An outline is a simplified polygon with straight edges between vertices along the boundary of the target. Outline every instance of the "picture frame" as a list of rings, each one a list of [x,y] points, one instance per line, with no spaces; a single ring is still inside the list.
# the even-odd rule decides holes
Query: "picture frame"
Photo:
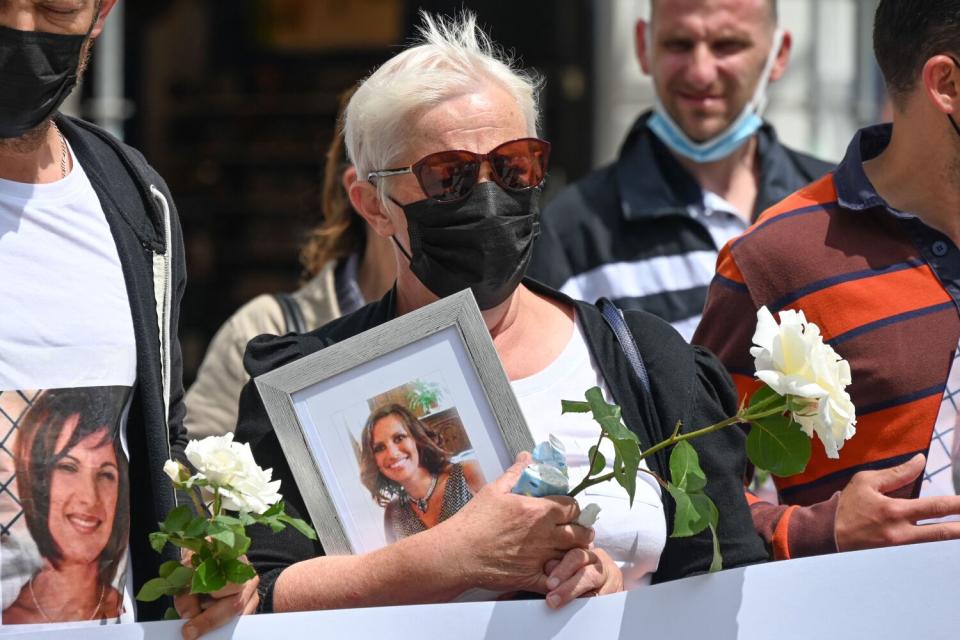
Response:
[[[518,452],[531,450],[534,442],[471,291],[464,290],[304,357],[254,379],[326,555],[365,553],[429,526],[438,515],[460,507],[483,483],[493,480],[512,464]],[[430,491],[426,496],[420,495],[425,482]]]

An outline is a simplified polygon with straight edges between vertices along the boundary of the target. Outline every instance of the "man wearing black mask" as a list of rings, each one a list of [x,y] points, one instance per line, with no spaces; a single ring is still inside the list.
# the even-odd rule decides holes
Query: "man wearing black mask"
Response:
[[[181,229],[166,183],[138,153],[92,125],[60,115],[57,110],[77,84],[89,52],[116,0],[0,0],[0,275],[0,436],[4,444],[0,475],[5,490],[0,498],[0,515],[3,624],[109,622],[159,619],[168,603],[135,604],[133,596],[166,559],[149,548],[148,535],[177,501],[162,468],[166,459],[181,453],[186,440],[182,424],[181,354],[177,336],[179,308],[186,279]],[[195,597],[180,598],[176,606],[188,618],[183,637],[193,638],[257,604],[256,579],[203,605]]]

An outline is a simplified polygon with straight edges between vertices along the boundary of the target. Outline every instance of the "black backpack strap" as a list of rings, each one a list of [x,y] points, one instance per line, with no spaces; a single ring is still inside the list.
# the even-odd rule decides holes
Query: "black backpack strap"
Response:
[[[603,318],[617,339],[626,358],[643,391],[643,397],[641,411],[646,413],[647,419],[651,421],[651,425],[658,424],[657,412],[653,399],[649,375],[635,340],[624,318],[621,310],[611,301],[605,297],[597,300],[596,304]]]
[[[299,334],[306,332],[306,324],[301,307],[290,293],[274,293],[273,296],[279,305],[283,313],[286,333],[294,332]]]

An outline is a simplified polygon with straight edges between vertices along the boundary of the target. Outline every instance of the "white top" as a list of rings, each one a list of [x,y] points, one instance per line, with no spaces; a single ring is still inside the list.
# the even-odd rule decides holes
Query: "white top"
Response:
[[[45,429],[60,429],[62,435],[50,451],[50,507],[46,518],[51,536],[69,560],[71,553],[85,554],[95,547],[102,551],[118,517],[129,519],[129,504],[120,504],[117,497],[126,461],[126,414],[136,376],[135,336],[125,283],[115,242],[95,191],[81,166],[76,161],[69,176],[52,184],[26,184],[0,179],[0,381],[0,440],[5,444],[0,460],[0,484],[6,488],[0,495],[0,602],[7,624],[14,616],[6,610],[17,600],[54,621],[63,604],[62,595],[42,588],[56,582],[42,579],[57,573],[41,555],[26,525],[27,515],[20,506],[15,459],[27,460],[28,440],[33,443]],[[29,408],[52,389],[81,390],[68,401],[81,403],[98,391],[97,409],[110,409],[95,422],[106,422],[103,433],[94,429],[68,448],[68,420],[55,424],[30,419]],[[126,548],[121,544],[119,566],[110,585],[101,588],[101,603],[111,602],[111,588],[124,595],[121,622],[133,622],[134,611]],[[103,617],[105,610],[92,608],[78,618]]]
[[[566,447],[571,487],[576,486],[586,476],[589,469],[588,449],[597,443],[601,428],[592,419],[590,414],[561,414],[561,400],[583,400],[585,391],[599,385],[607,402],[613,402],[599,369],[591,356],[578,319],[569,342],[558,358],[545,369],[533,376],[513,381],[512,386],[535,442],[546,441],[551,433],[559,438]],[[594,544],[606,551],[624,572],[624,585],[627,589],[648,583],[656,570],[666,539],[666,524],[659,484],[648,474],[639,472],[634,502],[632,509],[625,491],[618,483],[612,481],[593,486],[576,497],[581,508],[590,503],[597,503],[602,510],[594,527],[596,534]],[[615,451],[606,439],[600,449],[608,462],[607,471],[611,471]],[[641,461],[641,468],[647,468],[645,461]]]
[[[960,494],[960,438],[954,437],[960,416],[958,409],[960,402],[960,345],[953,358],[939,412],[935,423],[920,491],[920,497],[937,496],[950,496]],[[960,516],[952,515],[940,520],[955,521],[960,520]]]
[[[728,241],[742,234],[748,227],[749,215],[745,215],[741,212],[731,203],[720,195],[708,190],[703,190],[703,206],[701,210],[693,209],[691,215],[701,221],[707,228],[718,250],[726,245]]]

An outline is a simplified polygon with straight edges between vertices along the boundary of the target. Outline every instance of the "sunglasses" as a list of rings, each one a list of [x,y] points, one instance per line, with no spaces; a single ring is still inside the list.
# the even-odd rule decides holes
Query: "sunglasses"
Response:
[[[492,179],[502,188],[512,191],[522,191],[539,187],[545,179],[551,144],[538,138],[523,138],[503,143],[486,154],[480,154],[464,150],[447,150],[427,155],[411,166],[370,172],[367,179],[382,178],[412,173],[426,196],[438,202],[453,202],[467,197],[477,183],[483,161],[489,162],[492,169]]]

